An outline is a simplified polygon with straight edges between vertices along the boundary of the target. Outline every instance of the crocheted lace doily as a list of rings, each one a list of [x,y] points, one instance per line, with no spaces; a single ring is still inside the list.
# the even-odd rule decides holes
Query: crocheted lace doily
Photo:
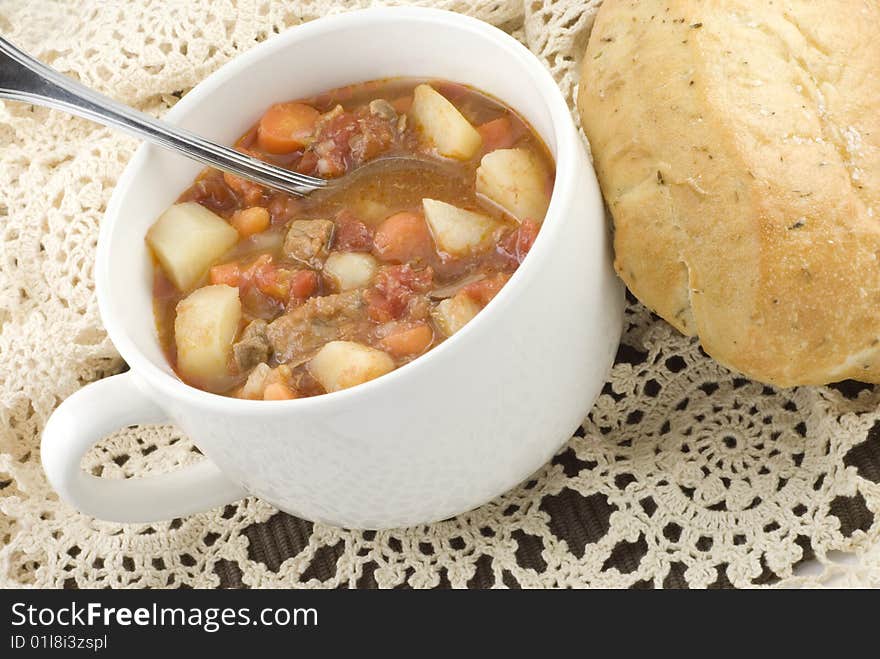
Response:
[[[625,336],[611,378],[583,428],[557,457],[521,486],[477,510],[435,525],[377,533],[355,532],[294,520],[256,499],[164,524],[120,525],[96,521],[59,502],[47,484],[39,461],[39,432],[56,404],[85,384],[125,368],[98,319],[92,276],[98,224],[117,178],[137,143],[96,125],[40,108],[7,102],[0,107],[0,548],[0,586],[76,587],[253,586],[616,586],[736,586],[840,583],[877,585],[880,580],[880,412],[880,390],[858,385],[778,390],[738,378],[706,357],[692,340],[680,336],[636,303],[629,304]],[[44,3],[6,0],[0,3],[0,31],[50,65],[135,107],[161,115],[180,95],[233,56],[277,32],[320,15],[367,4],[363,2],[249,0]],[[437,0],[423,3],[466,12],[513,32],[548,65],[569,100],[573,100],[579,56],[584,50],[598,1]],[[85,467],[108,479],[168,470],[200,458],[189,442],[171,427],[133,427],[104,440],[85,460]],[[268,556],[265,539],[286,523],[286,546]]]

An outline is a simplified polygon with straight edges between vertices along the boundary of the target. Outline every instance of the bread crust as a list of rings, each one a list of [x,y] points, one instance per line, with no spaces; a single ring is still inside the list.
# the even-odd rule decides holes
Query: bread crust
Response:
[[[598,14],[583,61],[578,106],[602,188],[615,222],[615,267],[636,297],[684,333],[698,335],[706,351],[720,362],[755,379],[780,386],[827,383],[849,378],[880,383],[880,62],[880,2],[876,0],[791,0],[759,4],[750,0],[605,0]]]

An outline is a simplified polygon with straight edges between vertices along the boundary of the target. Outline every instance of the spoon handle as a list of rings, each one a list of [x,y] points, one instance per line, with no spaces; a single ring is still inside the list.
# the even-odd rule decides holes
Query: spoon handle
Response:
[[[0,97],[59,109],[123,131],[221,170],[256,181],[269,187],[301,196],[328,185],[326,180],[305,175],[267,163],[230,148],[216,144],[187,130],[156,119],[88,88],[31,57],[0,36]]]

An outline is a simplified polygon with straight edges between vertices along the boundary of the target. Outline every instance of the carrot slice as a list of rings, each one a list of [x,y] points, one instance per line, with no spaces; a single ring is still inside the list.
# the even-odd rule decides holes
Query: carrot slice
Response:
[[[302,148],[307,145],[314,132],[316,123],[320,115],[316,109],[308,105],[300,103],[284,103],[271,106],[261,119],[259,123],[257,142],[259,148],[266,152],[275,154],[288,153]]]
[[[430,345],[433,340],[433,332],[427,324],[421,323],[415,326],[390,335],[384,338],[380,343],[380,347],[387,352],[396,357],[402,357],[418,355],[424,352]]]
[[[416,259],[428,259],[434,252],[433,242],[427,224],[421,215],[410,212],[400,212],[386,218],[378,227],[373,240],[376,254],[384,261],[404,263]]]
[[[263,400],[287,400],[297,398],[296,393],[289,387],[283,383],[279,382],[275,382],[267,385],[264,390],[263,395]]]

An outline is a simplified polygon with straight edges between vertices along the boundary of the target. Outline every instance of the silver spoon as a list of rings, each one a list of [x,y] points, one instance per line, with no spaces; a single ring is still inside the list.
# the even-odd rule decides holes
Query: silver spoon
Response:
[[[211,142],[189,131],[156,119],[88,88],[31,57],[0,36],[0,97],[59,109],[111,127],[115,127],[137,137],[176,151],[188,157],[221,170],[256,181],[269,187],[300,196],[330,186],[330,181],[305,175],[270,164],[237,151]]]

